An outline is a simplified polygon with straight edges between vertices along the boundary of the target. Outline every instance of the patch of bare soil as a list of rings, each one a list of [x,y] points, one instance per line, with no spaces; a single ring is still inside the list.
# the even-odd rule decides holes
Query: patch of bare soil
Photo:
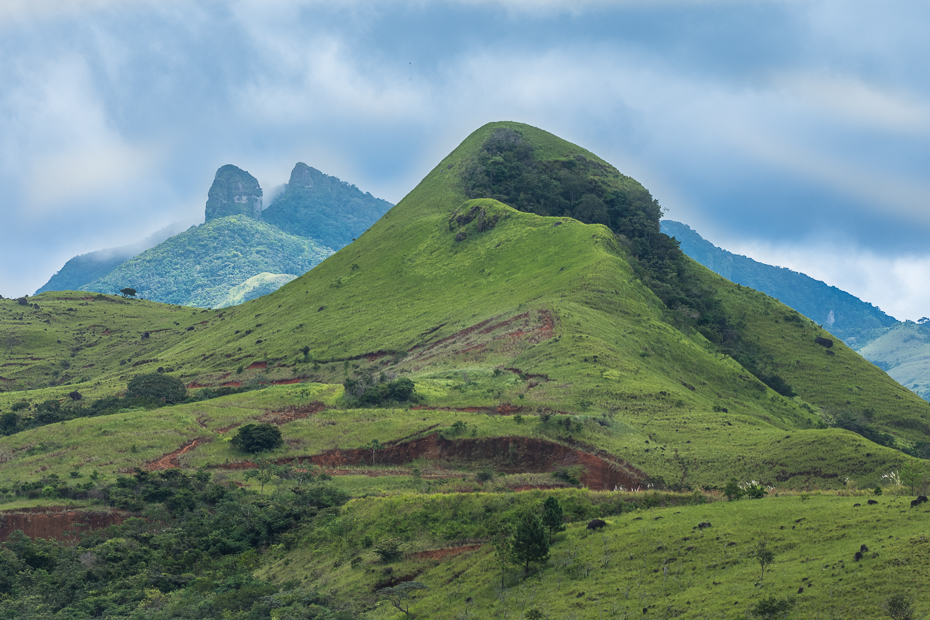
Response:
[[[385,447],[375,453],[375,465],[403,465],[419,459],[434,461],[474,462],[493,465],[496,470],[505,473],[549,473],[560,467],[583,466],[584,472],[579,481],[592,490],[608,490],[641,486],[647,478],[645,473],[622,461],[597,456],[551,441],[522,437],[469,438],[449,440],[435,434]],[[372,451],[365,449],[334,449],[323,453],[297,459],[336,472],[345,466],[372,465]],[[227,469],[244,469],[255,467],[253,462],[225,464]],[[296,459],[282,459],[282,462],[291,462]]]
[[[325,405],[320,402],[309,403],[309,404],[289,406],[283,409],[268,412],[259,418],[259,422],[275,424],[279,426],[293,421],[311,416],[325,409]]]
[[[493,343],[503,343],[520,341],[524,346],[538,343],[553,337],[555,326],[555,321],[551,313],[546,310],[540,310],[535,313],[524,313],[502,320],[498,317],[493,317],[431,343],[416,346],[409,350],[406,361],[420,366],[437,355],[448,354],[475,353],[483,350]]]
[[[154,461],[146,464],[144,468],[150,471],[162,470],[180,467],[180,462],[178,457],[196,447],[198,444],[203,443],[208,440],[201,438],[197,438],[185,443],[177,450],[167,454]]]
[[[62,541],[75,540],[82,533],[121,523],[132,514],[114,511],[110,512],[96,511],[70,510],[64,507],[43,507],[32,509],[22,509],[0,513],[0,542],[6,541],[13,532],[19,530],[31,538],[44,538]]]

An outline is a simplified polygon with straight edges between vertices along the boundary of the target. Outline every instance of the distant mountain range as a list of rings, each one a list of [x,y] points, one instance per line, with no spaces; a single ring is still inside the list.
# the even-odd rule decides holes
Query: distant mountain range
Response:
[[[697,262],[735,283],[761,291],[777,299],[816,322],[894,378],[926,400],[930,400],[930,321],[922,319],[920,323],[898,321],[873,305],[837,288],[798,272],[761,263],[745,256],[733,254],[710,243],[687,225],[669,220],[662,220],[661,231],[677,239],[683,252]]]
[[[263,192],[257,180],[249,173],[233,165],[222,166],[216,173],[205,208],[205,223],[180,232],[180,226],[173,225],[140,242],[119,248],[95,252],[73,258],[38,291],[75,290],[115,293],[124,288],[134,288],[141,297],[166,303],[204,307],[223,307],[240,303],[272,291],[307,271],[361,234],[393,205],[301,162],[294,167],[289,181],[267,210],[262,210]]]

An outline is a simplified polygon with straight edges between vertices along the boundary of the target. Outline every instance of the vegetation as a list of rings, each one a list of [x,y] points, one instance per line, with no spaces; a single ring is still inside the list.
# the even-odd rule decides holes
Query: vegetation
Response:
[[[84,607],[43,607],[64,585],[18,563],[7,572],[22,592],[34,611],[62,617],[321,617],[343,613],[380,620],[406,616],[519,618],[532,610],[549,617],[730,617],[767,612],[765,601],[793,600],[796,617],[880,617],[891,593],[912,595],[915,616],[930,611],[920,587],[930,579],[924,504],[910,505],[911,455],[926,437],[930,406],[837,341],[828,349],[816,340],[830,335],[774,299],[727,282],[681,256],[669,278],[650,266],[661,253],[642,253],[605,225],[522,212],[491,197],[469,198],[462,175],[497,129],[510,128],[531,144],[536,171],[579,155],[605,169],[603,188],[636,187],[591,154],[527,126],[506,123],[483,127],[432,171],[416,190],[350,246],[272,294],[232,308],[209,312],[105,295],[47,294],[26,301],[0,300],[1,415],[33,420],[43,402],[56,401],[62,411],[117,397],[135,375],[167,375],[181,379],[195,397],[179,404],[145,405],[20,430],[0,440],[4,523],[27,523],[26,515],[117,509],[143,515],[142,534],[121,530],[110,544],[123,559],[139,556],[151,568],[124,571],[138,592],[115,586],[123,573],[77,574]],[[241,428],[272,424],[284,442],[255,458],[232,443]],[[835,424],[848,416],[891,438],[884,446]],[[797,395],[785,397],[758,377],[780,376]],[[729,482],[758,501],[721,501]],[[754,555],[761,540],[778,560],[763,567]],[[150,546],[181,566],[171,573],[145,550]],[[679,286],[690,301],[669,305],[663,295]]]
[[[239,428],[236,433],[231,442],[233,446],[248,453],[256,453],[271,450],[280,446],[283,442],[280,430],[272,424],[266,423],[259,424],[247,424]]]
[[[81,290],[114,293],[129,282],[142,297],[164,303],[208,307],[220,307],[230,294],[238,298],[232,289],[260,273],[300,275],[309,270],[331,254],[332,250],[316,242],[284,233],[275,227],[245,215],[231,215],[211,220],[197,227],[193,227],[122,263],[106,275],[83,286]],[[190,269],[190,265],[197,265],[197,269]]]

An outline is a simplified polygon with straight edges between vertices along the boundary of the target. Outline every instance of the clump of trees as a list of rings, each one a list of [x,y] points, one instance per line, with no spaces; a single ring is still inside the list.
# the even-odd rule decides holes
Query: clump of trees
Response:
[[[239,428],[231,441],[232,445],[237,448],[248,453],[256,453],[271,450],[278,447],[283,444],[282,436],[280,431],[275,425],[268,423],[260,423],[258,424],[247,424]]]
[[[146,399],[169,404],[176,404],[184,401],[187,397],[187,390],[185,384],[179,378],[161,373],[150,373],[136,376],[127,384],[126,397],[132,399]]]
[[[385,406],[419,401],[414,382],[408,378],[392,379],[382,372],[376,379],[372,374],[364,374],[348,379],[344,383],[344,397],[348,405],[367,407]]]

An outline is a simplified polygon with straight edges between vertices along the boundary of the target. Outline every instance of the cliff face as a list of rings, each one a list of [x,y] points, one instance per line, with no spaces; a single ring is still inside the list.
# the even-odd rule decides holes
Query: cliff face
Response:
[[[256,178],[247,172],[233,165],[227,164],[218,169],[213,183],[209,191],[206,206],[206,221],[233,215],[244,215],[257,219],[261,219],[263,192]]]

